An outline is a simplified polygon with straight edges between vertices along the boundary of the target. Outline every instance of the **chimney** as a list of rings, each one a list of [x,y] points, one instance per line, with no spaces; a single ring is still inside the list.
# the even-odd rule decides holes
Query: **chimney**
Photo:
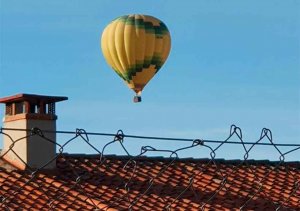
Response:
[[[0,103],[5,103],[5,115],[3,119],[3,132],[8,134],[3,136],[3,148],[1,152],[3,159],[20,169],[27,169],[25,167],[40,168],[56,157],[56,133],[48,133],[44,136],[51,141],[47,141],[47,140],[38,135],[31,135],[31,128],[38,128],[42,130],[56,131],[56,123],[57,117],[55,113],[55,103],[61,101],[67,100],[67,97],[55,96],[48,96],[28,94],[17,94],[17,95],[1,98],[0,99]],[[50,163],[43,169],[54,169],[56,165],[55,159]],[[21,139],[14,144],[11,151],[12,140],[15,141]],[[15,130],[5,130],[5,128],[10,129],[17,129]]]

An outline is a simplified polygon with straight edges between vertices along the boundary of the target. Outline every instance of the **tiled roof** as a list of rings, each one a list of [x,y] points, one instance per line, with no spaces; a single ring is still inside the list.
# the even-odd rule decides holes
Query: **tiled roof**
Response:
[[[267,161],[256,161],[252,160],[245,162],[239,161],[199,159],[174,159],[144,157],[136,158],[132,162],[128,162],[131,157],[121,156],[106,156],[102,159],[100,156],[76,155],[61,154],[57,160],[57,171],[39,171],[35,173],[4,167],[3,161],[0,168],[0,185],[1,207],[11,210],[19,209],[32,210],[121,210],[202,210],[239,210],[242,206],[243,210],[278,210],[300,210],[300,191],[299,187],[300,175],[300,162],[287,162],[283,163]]]

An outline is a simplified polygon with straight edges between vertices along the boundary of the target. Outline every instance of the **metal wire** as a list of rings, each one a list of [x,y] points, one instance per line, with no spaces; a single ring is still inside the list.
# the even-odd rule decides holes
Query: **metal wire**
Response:
[[[125,138],[130,138],[142,140],[149,140],[170,141],[188,142],[192,142],[196,139],[186,138],[180,138],[164,137],[150,136],[130,135],[123,134],[124,139]],[[270,143],[265,143],[247,142],[242,143],[245,145],[254,145],[252,144],[259,145],[270,145],[274,146],[293,147],[300,147],[300,144],[286,144],[278,143],[280,144]],[[100,136],[115,137],[116,134],[112,133],[105,133],[89,132],[85,132],[86,135],[93,136]],[[78,132],[76,131],[61,131],[43,130],[44,134],[48,133],[65,134],[75,134]],[[2,128],[4,127],[0,128],[0,132],[3,131],[31,131],[31,129],[26,129],[6,128]],[[207,143],[224,143],[224,140],[215,140],[203,139],[201,140]],[[241,144],[240,142],[230,141],[225,142],[228,144]],[[232,125],[231,128],[236,126]]]
[[[182,167],[188,177],[174,188],[173,198],[168,199],[162,195],[157,194],[157,201],[163,202],[164,206],[156,210],[171,210],[175,209],[180,200],[187,197],[187,193],[198,210],[208,210],[222,194],[229,194],[231,190],[239,188],[236,182],[232,179],[233,175],[239,174],[241,168],[245,169],[244,173],[254,175],[250,193],[238,204],[238,210],[248,210],[252,202],[263,196],[271,204],[274,210],[281,210],[290,209],[291,198],[299,197],[298,204],[300,208],[300,178],[294,169],[286,165],[286,155],[300,150],[300,144],[274,144],[271,130],[263,127],[259,139],[253,142],[244,142],[241,128],[231,125],[228,138],[221,140],[214,140],[160,137],[150,136],[126,135],[121,129],[114,133],[96,133],[88,132],[83,129],[76,129],[76,131],[51,131],[34,128],[27,130],[12,128],[0,128],[0,133],[7,137],[11,143],[8,149],[0,155],[0,160],[8,153],[12,153],[27,167],[20,175],[13,188],[8,191],[4,191],[5,179],[0,180],[0,208],[7,210],[14,209],[14,205],[19,203],[16,198],[25,193],[30,185],[36,186],[47,203],[40,209],[57,210],[63,210],[74,191],[78,194],[74,197],[83,203],[89,204],[89,208],[79,208],[83,209],[98,210],[121,209],[134,210],[143,209],[142,205],[146,198],[155,193],[155,186],[161,181],[162,177],[176,166],[176,162],[180,161],[179,153],[183,151],[203,149],[208,151],[209,158],[207,162],[200,166],[188,167]],[[105,198],[107,193],[96,191],[87,191],[85,187],[90,178],[96,176],[99,181],[99,169],[104,168],[109,172],[115,164],[110,162],[107,152],[107,147],[118,144],[126,155],[123,160],[119,162],[122,172],[113,173],[122,176],[116,186],[109,187],[115,191],[115,196],[108,201]],[[49,142],[56,145],[58,153],[52,158],[38,168],[31,167],[18,155],[14,149],[16,145],[31,137],[40,137],[41,141]],[[64,151],[66,147],[77,139],[81,140],[95,151],[97,164],[89,171],[65,157]],[[62,186],[64,174],[61,179],[55,181],[58,192],[51,197],[47,191],[48,186],[44,182],[46,166],[58,159],[64,159],[65,168],[69,169],[70,175],[65,176],[72,182],[67,186]],[[257,174],[255,167],[248,159],[254,148],[259,145],[263,145],[273,149],[278,153],[278,161],[273,164],[263,176]],[[268,196],[266,185],[271,174],[279,171],[283,169],[287,176],[292,179],[293,183],[292,187],[286,187],[290,193],[282,196],[282,200],[274,201]],[[174,150],[157,148],[149,145],[142,146],[139,154],[133,156],[130,149],[123,143],[129,139],[188,142],[186,146]],[[243,160],[226,171],[222,167],[216,156],[223,146],[228,144],[237,144],[243,146]],[[136,179],[141,173],[141,169],[147,165],[140,160],[150,153],[157,153],[167,158],[161,165],[154,175],[143,176],[149,178],[144,181],[138,181],[143,188],[136,194],[135,187]],[[198,179],[213,169],[213,180],[216,184],[214,190],[209,191],[205,195],[197,189]],[[63,143],[59,144],[46,136],[50,133],[74,135]],[[91,142],[90,136],[114,137],[100,148]],[[28,131],[25,136],[14,140],[10,134],[11,131]],[[96,189],[101,189],[101,182],[95,182]],[[294,147],[285,152],[281,151],[283,147]],[[299,174],[300,165],[295,168]],[[80,206],[75,203],[67,206]],[[0,172],[5,171],[0,165]],[[239,141],[231,141],[234,137]]]

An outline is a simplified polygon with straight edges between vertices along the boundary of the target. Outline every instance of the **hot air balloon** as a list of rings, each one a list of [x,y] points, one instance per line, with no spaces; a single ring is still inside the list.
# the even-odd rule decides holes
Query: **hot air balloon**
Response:
[[[136,94],[134,98],[134,102],[141,102],[141,92],[146,85],[160,69],[165,62],[169,54],[171,46],[171,41],[170,34],[165,24],[157,18],[146,15],[133,14],[131,15],[127,15],[117,18],[107,25],[102,34],[101,41],[101,46],[103,54],[107,62],[112,68]]]

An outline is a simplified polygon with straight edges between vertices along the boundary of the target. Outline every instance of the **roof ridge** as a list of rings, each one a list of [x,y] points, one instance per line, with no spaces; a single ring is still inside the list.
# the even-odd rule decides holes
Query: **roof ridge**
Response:
[[[249,164],[271,164],[275,165],[281,163],[290,165],[291,164],[299,165],[300,168],[300,161],[284,161],[263,159],[261,160],[250,159],[246,160],[237,159],[233,159],[215,158],[214,161],[218,163],[235,164],[243,162],[247,162]],[[135,158],[135,160],[159,160],[163,161],[172,160],[175,158],[173,157],[153,156],[138,156],[140,157],[125,155],[108,154],[103,157],[115,159],[114,158],[129,160],[127,159],[131,158]],[[87,154],[81,153],[77,154],[73,153],[62,153],[61,155],[63,156],[79,158],[95,158],[101,156],[98,154]],[[211,160],[211,158],[198,158],[188,157],[184,157],[182,158],[178,158],[177,161],[181,161],[185,162],[190,161],[201,161],[205,162]]]

